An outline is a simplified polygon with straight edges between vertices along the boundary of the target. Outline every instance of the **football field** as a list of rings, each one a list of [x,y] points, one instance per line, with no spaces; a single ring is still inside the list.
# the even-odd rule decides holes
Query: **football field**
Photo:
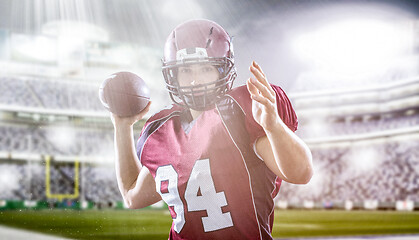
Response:
[[[0,225],[24,229],[71,239],[167,239],[171,223],[171,218],[167,210],[105,210],[101,211],[95,210],[82,211],[72,210],[49,210],[35,211],[24,210],[20,211],[0,211]],[[373,211],[361,211],[321,210],[276,210],[273,234],[274,238],[314,237],[353,236],[365,236],[373,234],[381,235],[419,234],[419,212]]]

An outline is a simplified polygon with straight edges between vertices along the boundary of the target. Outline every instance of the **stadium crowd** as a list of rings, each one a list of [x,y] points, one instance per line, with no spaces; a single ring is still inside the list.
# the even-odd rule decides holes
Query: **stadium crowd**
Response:
[[[318,202],[330,201],[335,202],[341,202],[348,200],[359,202],[367,199],[376,200],[380,202],[394,202],[398,200],[406,200],[419,201],[419,140],[398,142],[381,143],[374,145],[321,148],[312,149],[314,165],[317,167],[315,175],[310,183],[306,185],[296,185],[283,182],[280,191],[278,199],[287,201],[291,203],[300,203],[307,200]],[[17,200],[45,200],[45,166],[40,162],[19,161],[0,163],[0,172],[10,177],[3,186],[7,186],[0,193],[0,199]],[[109,166],[84,163],[80,167],[80,199],[96,202],[111,201],[122,201],[117,186],[114,171]],[[54,163],[50,169],[51,179],[51,193],[63,193],[70,194],[74,192],[74,164]]]
[[[382,138],[382,142],[368,145],[355,142],[347,146],[322,147],[312,148],[315,174],[308,185],[296,185],[283,182],[277,199],[295,203],[307,200],[318,202],[330,201],[339,202],[350,200],[355,202],[372,199],[382,202],[394,202],[398,200],[412,200],[419,203],[419,141],[414,139],[401,141]],[[11,123],[1,122],[0,127],[0,152],[8,154],[21,153],[41,155],[66,156],[75,158],[80,156],[103,157],[113,156],[113,133],[111,129],[97,129],[68,126],[61,126]],[[1,77],[0,92],[0,105],[56,109],[73,109],[95,111],[105,111],[97,98],[97,86],[67,82],[55,81],[45,84],[45,79]],[[313,131],[319,123],[301,122],[297,135],[304,139],[319,137],[344,136],[353,134],[372,133],[389,130],[419,126],[419,115],[416,109],[412,114],[396,113],[388,115],[336,120],[322,122],[321,131]],[[0,183],[3,187],[0,193],[0,200],[46,200],[45,169],[45,161],[6,158],[0,162]],[[79,199],[96,202],[122,201],[116,182],[114,171],[107,165],[84,162],[80,166],[79,186],[80,194]],[[51,193],[62,194],[74,193],[75,178],[74,173],[74,163],[53,162],[50,169],[51,182],[50,187]]]
[[[63,127],[39,126],[31,126],[16,124],[2,124],[0,127],[0,133],[2,137],[0,139],[0,152],[21,153],[28,153],[48,155],[81,156],[105,156],[109,154],[109,149],[113,149],[113,135],[112,131],[107,131],[96,129],[71,128],[67,126]]]
[[[98,86],[91,84],[84,84],[76,82],[56,81],[50,81],[46,79],[26,78],[0,77],[0,93],[0,104],[15,106],[32,107],[50,109],[61,109],[93,111],[105,111],[98,98]]]
[[[0,191],[0,200],[32,200],[43,201],[48,200],[46,194],[46,170],[45,163],[41,162],[17,160],[0,162],[0,173],[2,176],[0,179],[2,186],[2,191]],[[80,170],[78,178],[79,182],[79,200],[91,201],[97,203],[104,203],[122,201],[117,185],[114,172],[109,166],[104,166],[92,164],[86,164],[84,163],[80,165]],[[75,174],[74,163],[51,162],[49,170],[50,177],[50,181],[49,185],[51,194],[55,195],[66,194],[75,194]]]
[[[279,199],[291,202],[302,202],[307,199],[316,202],[332,201],[330,202],[343,202],[347,200],[355,202],[360,202],[366,200],[377,200],[380,202],[394,202],[400,200],[411,200],[417,202],[419,201],[419,140],[407,140],[406,141],[383,143],[379,143],[372,145],[356,145],[344,147],[326,148],[312,149],[314,165],[317,168],[311,182],[306,185],[296,185],[283,182],[279,195]]]
[[[382,116],[378,115],[374,117],[366,119],[360,118],[350,119],[346,120],[342,119],[333,121],[329,120],[308,122],[300,124],[299,128],[296,134],[300,137],[304,139],[320,137],[325,137],[344,136],[356,134],[363,134],[379,132],[388,130],[392,130],[413,127],[419,125],[419,111],[416,110],[414,114],[408,115],[397,113],[390,116]],[[316,129],[321,129],[320,131],[316,131]]]

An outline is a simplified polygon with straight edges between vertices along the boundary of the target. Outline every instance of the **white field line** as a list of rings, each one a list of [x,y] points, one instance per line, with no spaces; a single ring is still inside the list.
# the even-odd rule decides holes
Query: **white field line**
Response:
[[[18,240],[29,240],[27,239],[34,240],[68,240],[67,238],[59,237],[51,235],[43,234],[36,232],[21,229],[8,227],[0,225],[0,239],[3,240],[9,239]]]

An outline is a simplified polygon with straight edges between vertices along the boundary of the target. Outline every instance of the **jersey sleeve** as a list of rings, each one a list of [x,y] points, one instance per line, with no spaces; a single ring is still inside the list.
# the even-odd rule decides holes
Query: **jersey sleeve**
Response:
[[[150,119],[148,120],[147,120],[142,128],[141,132],[136,144],[136,150],[137,156],[141,166],[143,166],[141,155],[142,153],[143,147],[147,138],[148,137],[144,135],[146,135],[145,132],[148,132],[148,128],[150,123]]]
[[[164,122],[165,119],[175,112],[181,111],[181,107],[175,105],[171,105],[171,106],[165,109],[164,109],[157,113],[152,116],[147,120],[142,129],[139,137],[136,144],[136,152],[141,165],[145,165],[143,160],[142,158],[142,154],[144,146],[149,136],[159,128],[161,127]]]
[[[245,114],[245,122],[248,133],[252,144],[260,137],[265,135],[263,128],[254,120],[252,112],[252,100],[246,86],[245,85],[234,89],[228,94],[236,100],[244,112]],[[294,132],[297,130],[298,124],[297,116],[295,112],[289,99],[284,91],[279,86],[271,85],[276,94],[277,107],[279,115],[288,128]]]
[[[288,128],[294,132],[297,130],[298,126],[298,121],[297,116],[288,97],[284,91],[280,87],[275,85],[271,85],[273,89],[276,93],[277,106],[279,115],[283,121],[288,127]]]

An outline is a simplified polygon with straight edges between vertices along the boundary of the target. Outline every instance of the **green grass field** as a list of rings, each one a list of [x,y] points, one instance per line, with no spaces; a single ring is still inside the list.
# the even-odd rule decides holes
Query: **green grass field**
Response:
[[[102,211],[92,210],[86,211],[66,210],[23,211],[0,211],[0,224],[15,227],[76,239],[167,239],[171,223],[171,218],[167,211],[163,210],[106,210]],[[349,236],[376,234],[406,234],[419,233],[419,212],[371,211],[363,211],[311,210],[276,210],[273,233],[274,238],[294,237],[335,236],[351,235]]]

